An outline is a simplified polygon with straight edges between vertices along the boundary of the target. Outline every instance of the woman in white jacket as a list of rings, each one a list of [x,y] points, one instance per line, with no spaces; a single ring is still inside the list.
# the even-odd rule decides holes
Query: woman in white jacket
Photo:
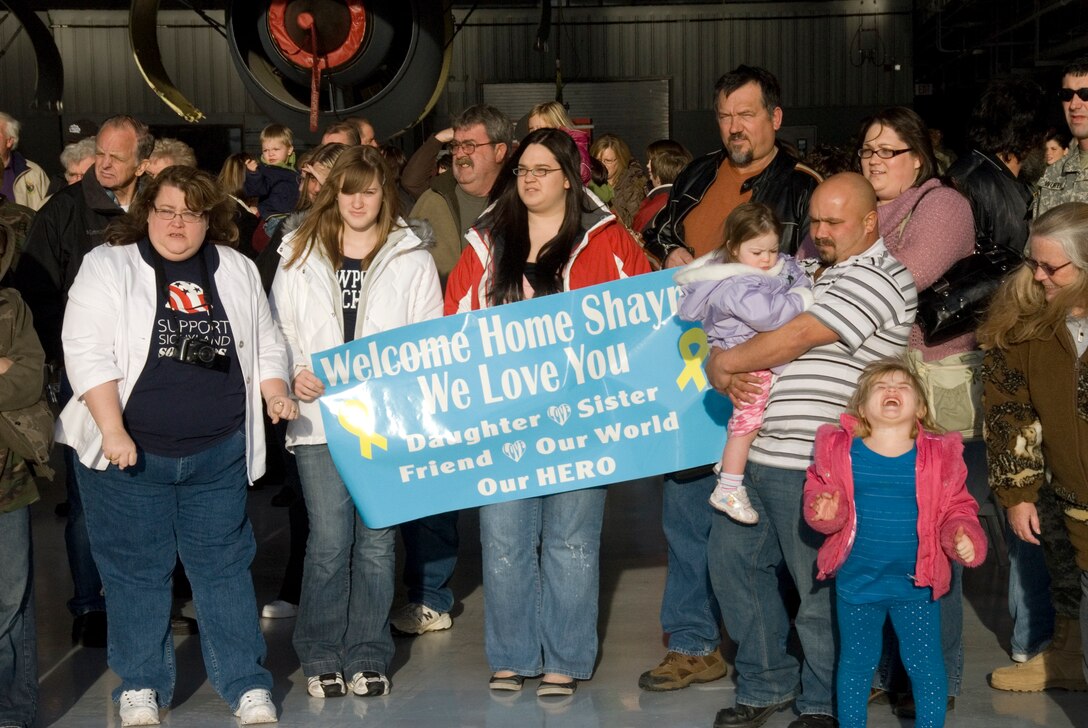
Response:
[[[176,165],[165,169],[143,189],[126,215],[110,227],[105,244],[87,254],[69,292],[62,333],[66,370],[75,395],[60,414],[56,438],[77,452],[76,470],[93,554],[105,587],[108,622],[108,662],[121,680],[116,692],[122,726],[159,724],[159,709],[170,704],[175,684],[175,662],[170,628],[171,576],[179,555],[191,582],[201,629],[201,644],[209,679],[245,725],[277,721],[271,697],[272,677],[264,666],[265,644],[259,629],[250,565],[257,547],[246,513],[247,485],[264,473],[264,432],[260,406],[263,394],[271,421],[296,417],[298,405],[288,396],[286,348],[272,319],[254,264],[230,247],[237,235],[231,202],[208,173]]]
[[[377,696],[389,693],[388,666],[394,651],[388,620],[394,589],[394,530],[368,528],[362,522],[330,456],[317,400],[325,388],[311,370],[311,354],[365,336],[442,315],[442,297],[438,274],[428,249],[434,243],[428,231],[424,236],[397,217],[397,193],[391,176],[379,152],[371,147],[351,147],[335,162],[305,221],[279,248],[282,261],[272,287],[272,309],[288,343],[293,390],[301,403],[300,417],[287,428],[287,447],[296,455],[310,525],[299,610],[293,639],[312,697],[323,698],[344,695],[348,689],[358,696]]]

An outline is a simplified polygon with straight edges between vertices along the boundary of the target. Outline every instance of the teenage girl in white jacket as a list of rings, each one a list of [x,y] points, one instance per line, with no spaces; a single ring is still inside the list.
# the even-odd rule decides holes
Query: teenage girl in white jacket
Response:
[[[335,162],[304,223],[278,248],[282,259],[272,287],[272,310],[288,344],[294,394],[301,401],[300,415],[287,430],[287,447],[296,455],[310,525],[299,609],[293,640],[312,696],[322,698],[344,695],[349,689],[358,696],[384,695],[389,692],[388,668],[394,649],[387,618],[394,592],[394,530],[367,528],[362,522],[329,454],[317,399],[325,388],[310,368],[311,354],[358,338],[442,315],[442,296],[438,275],[428,248],[434,243],[429,233],[409,226],[397,214],[397,196],[393,179],[379,152],[371,147],[351,147]]]

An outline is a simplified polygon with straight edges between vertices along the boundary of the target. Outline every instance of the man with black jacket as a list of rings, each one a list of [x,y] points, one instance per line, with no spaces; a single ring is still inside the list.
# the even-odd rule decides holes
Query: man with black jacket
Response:
[[[676,179],[665,207],[644,234],[645,249],[667,268],[684,265],[720,246],[724,220],[737,205],[748,201],[761,202],[774,209],[783,226],[781,249],[793,254],[808,228],[809,197],[821,179],[817,173],[798,162],[776,144],[775,136],[783,118],[778,80],[766,69],[742,65],[718,79],[715,90],[715,111],[723,147],[688,164]],[[661,611],[662,628],[668,635],[668,652],[661,664],[639,676],[639,686],[648,691],[674,690],[724,677],[727,670],[720,651],[719,607],[710,585],[707,557],[707,541],[715,511],[707,502],[717,480],[710,467],[666,476],[663,494],[663,525],[669,547],[667,576]]]
[[[110,222],[124,214],[135,197],[140,179],[155,142],[146,125],[131,117],[122,115],[104,121],[96,138],[95,164],[80,181],[58,191],[39,210],[27,235],[26,245],[12,282],[32,311],[35,326],[49,362],[59,367],[63,362],[60,336],[68,290],[86,253],[104,241],[105,229]],[[89,647],[106,647],[105,607],[100,577],[91,555],[79,492],[75,482],[72,451],[66,448],[69,513],[65,534],[75,593],[67,605],[74,617],[73,641]]]

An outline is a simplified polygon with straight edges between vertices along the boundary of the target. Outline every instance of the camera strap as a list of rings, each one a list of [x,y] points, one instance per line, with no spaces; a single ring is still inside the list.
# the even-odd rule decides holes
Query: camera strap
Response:
[[[149,251],[155,273],[157,286],[160,292],[164,295],[169,315],[180,335],[181,327],[177,312],[170,302],[171,295],[166,277],[164,259],[149,241]],[[206,252],[209,243],[204,242],[198,253],[200,265],[200,284],[202,288],[209,317],[214,309],[213,293],[209,284],[210,278]],[[175,335],[174,345],[178,347],[180,343]]]

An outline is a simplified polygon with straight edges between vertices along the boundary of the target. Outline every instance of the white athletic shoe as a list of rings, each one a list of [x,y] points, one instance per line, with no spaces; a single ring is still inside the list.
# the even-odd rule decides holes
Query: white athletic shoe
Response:
[[[153,689],[141,689],[139,690],[127,690],[122,692],[119,703],[119,712],[122,726],[135,726],[160,725],[159,710],[156,693]]]
[[[274,723],[279,721],[269,690],[256,688],[248,691],[242,695],[238,708],[234,713],[240,720],[240,725],[248,725]]]
[[[730,491],[720,488],[715,488],[709,499],[710,504],[718,510],[724,513],[737,522],[748,525],[754,524],[759,521],[759,515],[752,506],[748,497],[744,485]]]

